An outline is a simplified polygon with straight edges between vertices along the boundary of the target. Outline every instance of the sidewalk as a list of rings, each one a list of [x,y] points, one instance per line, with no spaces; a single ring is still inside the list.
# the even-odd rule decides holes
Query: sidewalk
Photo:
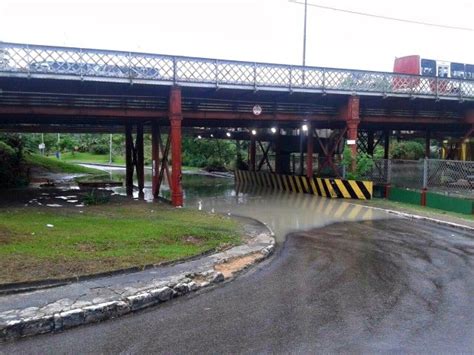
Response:
[[[378,198],[373,200],[363,201],[351,201],[351,203],[357,204],[374,208],[379,208],[384,210],[397,212],[410,215],[416,215],[424,218],[436,220],[452,224],[469,227],[469,228],[474,229],[474,218],[468,215],[464,216],[449,212],[415,205],[404,204],[393,201]]]
[[[268,228],[259,222],[245,218],[246,243],[228,250],[194,260],[163,267],[158,267],[136,272],[72,283],[67,285],[23,293],[0,296],[0,341],[49,332],[59,331],[83,324],[94,322],[116,317],[157,304],[231,278],[241,270],[268,257],[274,250],[274,239]]]

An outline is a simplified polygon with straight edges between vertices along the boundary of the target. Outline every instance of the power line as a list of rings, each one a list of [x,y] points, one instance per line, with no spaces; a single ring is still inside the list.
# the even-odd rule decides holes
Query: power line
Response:
[[[474,32],[473,28],[453,26],[426,22],[408,19],[399,18],[381,15],[362,12],[331,7],[312,3],[308,3],[307,5],[310,6],[323,9],[328,10],[347,13],[357,15],[387,20],[408,23],[419,25],[442,28],[446,29],[455,30],[460,30],[465,31]],[[295,0],[288,0],[289,2],[297,4],[304,5],[304,2],[299,1]]]

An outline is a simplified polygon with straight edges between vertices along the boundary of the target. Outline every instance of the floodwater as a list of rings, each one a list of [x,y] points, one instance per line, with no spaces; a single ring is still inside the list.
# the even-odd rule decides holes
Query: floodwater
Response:
[[[256,188],[234,187],[233,180],[186,174],[183,179],[187,206],[205,211],[238,214],[256,218],[268,224],[280,242],[291,231],[300,231],[289,235],[276,256],[239,277],[212,290],[181,298],[162,306],[111,321],[73,329],[63,333],[32,338],[7,344],[4,353],[164,353],[196,354],[209,353],[255,354],[266,353],[463,353],[472,353],[474,348],[474,305],[471,298],[474,293],[474,237],[472,233],[435,224],[398,218],[341,200],[331,200],[303,194],[292,194]],[[330,223],[345,221],[358,223],[338,223],[325,227]]]
[[[185,206],[213,213],[231,214],[255,218],[264,223],[274,232],[277,240],[282,242],[287,234],[293,231],[308,230],[337,222],[349,222],[395,218],[387,213],[351,203],[346,200],[324,198],[311,195],[285,192],[258,187],[246,186],[235,186],[233,178],[216,177],[209,174],[185,173],[183,175],[183,187],[185,198]],[[108,171],[112,178],[121,180],[125,172],[123,168],[93,167]],[[153,198],[151,192],[151,178],[150,171],[146,170],[145,199],[151,201]],[[162,193],[163,197],[169,197],[169,189],[165,182]],[[112,189],[118,194],[125,194],[125,189],[121,187]],[[134,197],[139,197],[136,190]]]

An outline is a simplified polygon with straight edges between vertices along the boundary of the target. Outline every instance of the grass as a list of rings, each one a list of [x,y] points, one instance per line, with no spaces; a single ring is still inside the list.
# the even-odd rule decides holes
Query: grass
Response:
[[[415,205],[401,202],[388,200],[384,199],[374,199],[369,201],[353,201],[356,203],[365,204],[370,206],[383,208],[387,209],[391,209],[404,212],[413,213],[446,220],[450,218],[454,219],[467,221],[474,222],[474,215],[464,214],[441,210],[429,207],[424,207],[419,205]]]
[[[174,260],[195,255],[227,245],[240,243],[239,226],[237,222],[227,217],[205,214],[198,211],[183,209],[176,209],[163,205],[129,202],[125,204],[116,203],[84,208],[82,214],[76,209],[51,210],[35,208],[0,209],[0,283],[5,283],[36,280],[48,278],[58,278],[95,273]]]
[[[61,154],[61,160],[64,161],[74,163],[88,163],[105,164],[109,164],[110,159],[108,154],[95,154],[87,152],[65,152]],[[121,156],[113,156],[112,164],[117,165],[125,165],[125,158]]]
[[[25,156],[25,160],[27,164],[37,166],[51,172],[74,173],[95,174],[99,174],[103,175],[105,173],[103,171],[96,169],[89,168],[74,164],[69,163],[59,160],[54,157],[47,157],[36,154],[30,154]]]

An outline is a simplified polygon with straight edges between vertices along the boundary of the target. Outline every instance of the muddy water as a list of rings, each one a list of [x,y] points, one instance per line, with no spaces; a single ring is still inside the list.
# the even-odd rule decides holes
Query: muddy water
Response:
[[[358,221],[395,218],[387,213],[352,204],[346,200],[334,200],[303,194],[290,193],[268,189],[234,185],[234,180],[230,178],[223,178],[197,174],[185,173],[183,177],[183,186],[186,206],[204,211],[219,213],[228,213],[255,218],[267,224],[275,234],[277,240],[282,241],[289,232],[300,230],[307,230],[337,222],[346,221]],[[150,181],[151,177],[149,169],[146,176],[145,193],[145,199],[152,201]],[[124,175],[124,169],[114,168],[110,170],[105,167],[100,167],[110,172],[112,178],[119,179]],[[163,194],[164,197],[169,197],[169,189],[165,182]],[[115,193],[125,194],[125,190],[121,188],[114,188]]]

